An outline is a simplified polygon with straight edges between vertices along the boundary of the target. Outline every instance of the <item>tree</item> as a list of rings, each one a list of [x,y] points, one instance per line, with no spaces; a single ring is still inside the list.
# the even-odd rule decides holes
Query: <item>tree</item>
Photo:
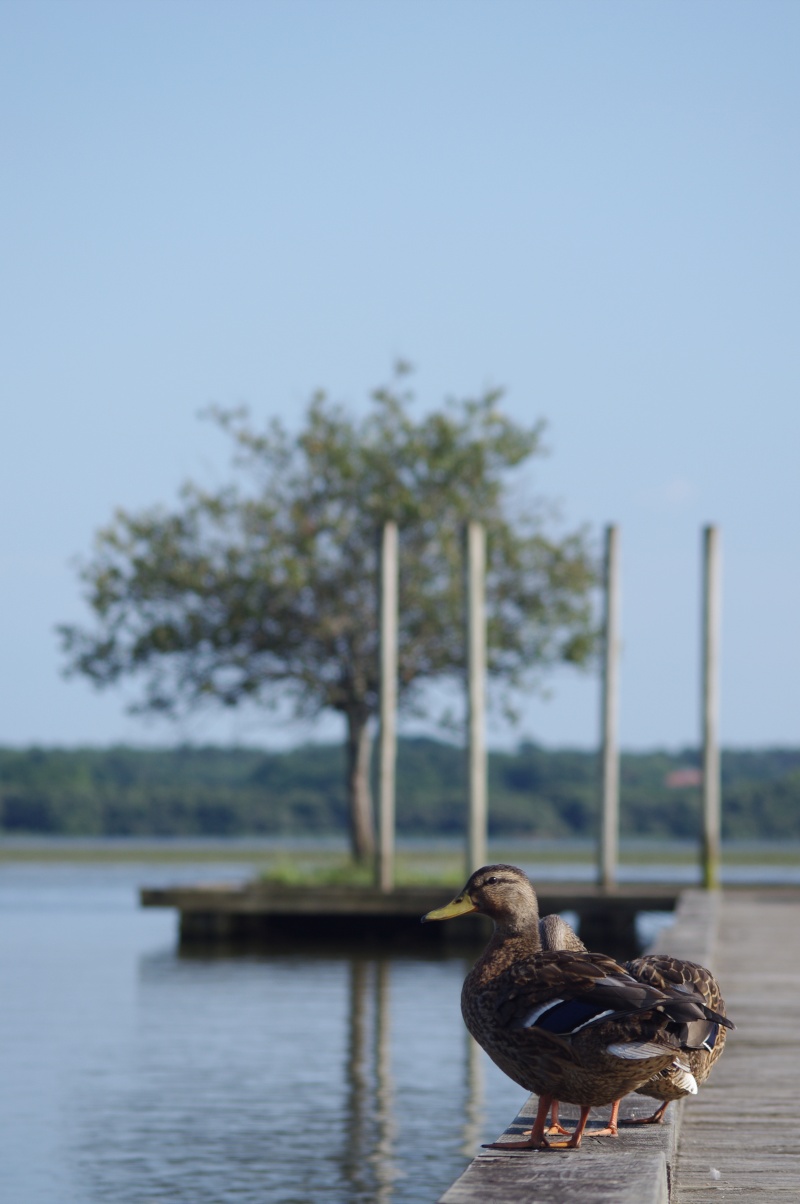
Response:
[[[405,708],[419,706],[425,683],[463,672],[461,529],[466,518],[485,521],[488,533],[489,674],[502,686],[506,704],[523,681],[536,686],[543,670],[557,661],[586,662],[593,644],[590,592],[597,578],[585,531],[550,535],[540,507],[514,503],[509,472],[541,452],[541,424],[522,428],[500,412],[501,391],[454,402],[415,419],[407,365],[398,365],[391,385],[373,391],[369,411],[358,419],[319,391],[311,400],[301,430],[292,434],[278,419],[257,430],[246,410],[212,410],[211,416],[234,442],[236,478],[228,487],[210,493],[192,482],[183,486],[175,509],[157,507],[135,515],[118,509],[110,525],[96,534],[93,556],[79,569],[96,625],[60,627],[68,673],[84,675],[101,688],[131,677],[144,685],[136,710],[172,715],[210,703],[232,708],[246,700],[269,706],[290,698],[299,717],[334,709],[346,720],[352,850],[359,860],[372,855],[374,840],[369,780],[370,721],[377,711],[378,685],[376,594],[377,529],[393,517],[402,531],[398,699]]]

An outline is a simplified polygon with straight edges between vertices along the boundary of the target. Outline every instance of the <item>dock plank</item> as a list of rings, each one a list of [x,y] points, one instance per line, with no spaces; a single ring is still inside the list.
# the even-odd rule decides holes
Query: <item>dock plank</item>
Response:
[[[729,1011],[738,1026],[711,1078],[685,1112],[676,1172],[675,1204],[704,1204],[708,1201],[800,1201],[800,1152],[798,1148],[797,1094],[800,1075],[800,1033],[797,1022],[800,991],[800,900],[771,892],[755,893],[746,898],[730,892],[724,892],[715,961]]]
[[[470,1177],[462,1176],[441,1199],[440,1204],[484,1204],[515,1200],[534,1201],[538,1204],[574,1204],[591,1200],[591,1204],[668,1204],[666,1169],[663,1154],[656,1152],[629,1154],[615,1160],[612,1167],[599,1153],[587,1152],[578,1166],[567,1154],[545,1154],[543,1158],[520,1156],[492,1159],[480,1157]]]
[[[610,1109],[600,1108],[593,1112],[580,1151],[482,1151],[443,1196],[437,1204],[521,1204],[535,1199],[536,1204],[613,1204],[668,1204],[669,1171],[677,1150],[677,1115],[669,1116],[664,1126],[626,1129],[622,1138],[591,1137],[591,1129],[604,1126]],[[532,1095],[500,1139],[516,1140],[531,1129],[538,1100]],[[630,1095],[621,1106],[620,1117],[647,1116],[652,1110],[652,1101]],[[559,1115],[569,1129],[577,1121],[580,1109],[563,1103]]]

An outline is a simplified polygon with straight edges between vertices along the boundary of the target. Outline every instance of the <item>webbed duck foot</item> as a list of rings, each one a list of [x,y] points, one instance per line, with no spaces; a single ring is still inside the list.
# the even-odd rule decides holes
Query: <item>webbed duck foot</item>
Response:
[[[507,1150],[544,1150],[554,1148],[552,1144],[548,1142],[545,1136],[545,1127],[551,1104],[556,1110],[555,1115],[557,1119],[557,1102],[553,1103],[553,1097],[549,1095],[541,1095],[539,1099],[537,1114],[528,1139],[521,1141],[502,1141],[486,1144],[481,1148]]]
[[[616,1137],[619,1135],[618,1128],[619,1123],[618,1116],[620,1104],[620,1100],[616,1100],[612,1105],[607,1127],[597,1130],[587,1130],[586,1136],[597,1137],[601,1137],[605,1136]]]
[[[564,1142],[553,1142],[549,1143],[549,1148],[558,1150],[565,1149],[579,1149],[580,1147],[591,1109],[591,1106],[581,1107],[580,1117],[576,1127],[568,1141]],[[612,1119],[614,1114],[612,1110]]]
[[[526,1140],[522,1141],[510,1141],[506,1142],[502,1141],[491,1143],[484,1143],[481,1148],[488,1149],[511,1150],[534,1150],[538,1149],[542,1150],[554,1148],[553,1144],[549,1142],[543,1137],[537,1141],[530,1137]]]
[[[559,1122],[559,1100],[553,1100],[550,1111],[550,1125],[546,1128],[545,1133],[549,1136],[557,1135],[570,1136],[570,1131],[564,1128]]]
[[[488,1144],[482,1147],[505,1150],[530,1150],[534,1149],[541,1150],[579,1149],[590,1112],[590,1107],[581,1108],[580,1118],[574,1131],[566,1142],[549,1142],[545,1135],[545,1128],[551,1105],[555,1107],[554,1120],[558,1115],[557,1104],[551,1096],[543,1095],[539,1097],[539,1104],[536,1118],[528,1138],[523,1141],[499,1142]],[[566,1133],[559,1124],[560,1133]],[[616,1115],[612,1112],[612,1118]]]
[[[628,1118],[620,1123],[627,1126],[632,1125],[663,1124],[666,1111],[669,1101],[666,1101],[654,1114],[648,1117],[634,1118]]]

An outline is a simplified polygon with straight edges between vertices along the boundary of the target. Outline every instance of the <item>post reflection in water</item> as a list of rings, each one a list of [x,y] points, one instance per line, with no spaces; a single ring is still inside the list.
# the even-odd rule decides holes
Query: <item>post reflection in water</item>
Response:
[[[466,1047],[466,1104],[461,1151],[466,1158],[474,1157],[476,1149],[480,1144],[483,1135],[485,1119],[484,1082],[484,1053],[465,1028]]]
[[[391,1059],[389,997],[390,973],[388,964],[384,959],[377,963],[375,993],[377,1009],[376,1057],[377,1075],[377,1106],[378,1128],[377,1159],[378,1189],[377,1201],[389,1200],[393,1174],[392,1159],[394,1138],[393,1105],[393,1084],[391,1074]]]
[[[347,1102],[343,1161],[348,1179],[357,1191],[370,1194],[377,1204],[390,1201],[394,1169],[393,1162],[394,1146],[392,1061],[389,1005],[390,967],[387,958],[371,960],[353,958],[350,964],[350,999],[346,1064]]]
[[[444,962],[388,957],[362,958],[349,958],[349,998],[345,1068],[347,1081],[342,1165],[355,1198],[388,1204],[399,1199],[427,1199],[424,1193],[408,1195],[415,1157],[432,1163],[432,1181],[443,1189],[478,1151],[481,1143],[511,1120],[526,1096],[488,1063],[486,1055],[468,1033],[460,1017],[460,985],[472,961],[453,957]],[[492,1074],[494,1117],[487,1116],[487,1068]],[[397,1002],[397,1025],[392,1024],[392,1002]],[[441,1158],[442,1173],[436,1178],[435,1159]]]
[[[347,1198],[385,1204],[432,1199],[452,1181],[479,1149],[481,1142],[501,1128],[513,1117],[525,1095],[496,1071],[487,1107],[487,1057],[466,1031],[460,1015],[460,987],[472,961],[461,957],[446,958],[377,956],[348,958],[349,991],[344,1056],[346,1083],[341,1163],[352,1194]]]

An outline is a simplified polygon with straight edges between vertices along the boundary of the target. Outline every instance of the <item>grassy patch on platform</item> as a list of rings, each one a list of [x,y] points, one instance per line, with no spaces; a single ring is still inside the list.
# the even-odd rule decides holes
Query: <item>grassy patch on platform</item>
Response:
[[[329,854],[325,857],[304,856],[296,858],[281,857],[264,867],[259,876],[260,881],[269,884],[291,886],[330,886],[337,885],[371,887],[374,883],[374,872],[371,865],[360,865],[345,857]],[[456,889],[464,882],[464,860],[461,854],[415,852],[398,854],[395,865],[395,881],[398,886],[438,884],[451,885]]]

